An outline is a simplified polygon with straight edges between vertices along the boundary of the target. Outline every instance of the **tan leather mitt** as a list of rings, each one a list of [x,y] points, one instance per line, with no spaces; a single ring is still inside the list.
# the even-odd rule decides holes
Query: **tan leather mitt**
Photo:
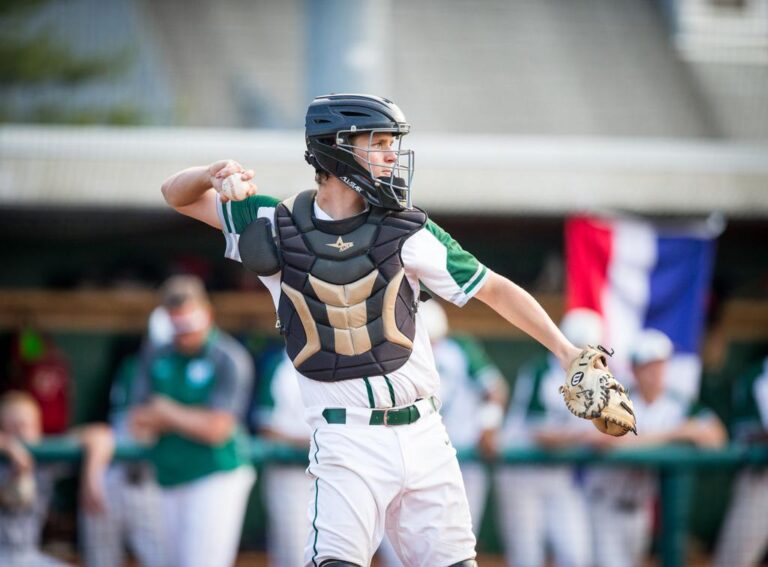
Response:
[[[595,347],[589,346],[569,365],[565,383],[559,388],[569,410],[578,417],[591,420],[597,429],[604,433],[615,436],[621,436],[630,431],[636,434],[636,423],[633,406],[625,389],[613,376],[607,366],[607,359],[614,353],[599,345]]]

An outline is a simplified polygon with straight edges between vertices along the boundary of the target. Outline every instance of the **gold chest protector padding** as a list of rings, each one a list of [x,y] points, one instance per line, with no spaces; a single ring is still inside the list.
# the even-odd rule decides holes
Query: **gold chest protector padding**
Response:
[[[292,303],[299,317],[305,332],[307,340],[304,346],[294,359],[294,365],[297,367],[308,358],[320,351],[321,347],[320,339],[316,324],[304,297],[300,292],[283,282],[281,285],[282,292],[286,294]]]
[[[337,285],[322,281],[310,274],[309,281],[319,300],[325,304],[329,321],[334,331],[334,341],[335,353],[343,355],[357,355],[371,350],[372,346],[367,326],[367,318],[366,301],[370,296],[379,271],[375,270],[363,278],[349,284]],[[281,287],[293,304],[305,330],[307,342],[294,360],[294,365],[298,367],[302,362],[320,350],[321,346],[317,326],[304,297],[301,293],[283,282]],[[407,348],[412,348],[413,342],[398,329],[395,316],[395,308],[399,289],[405,274],[402,268],[387,285],[384,293],[382,309],[382,320],[385,338],[389,341]]]

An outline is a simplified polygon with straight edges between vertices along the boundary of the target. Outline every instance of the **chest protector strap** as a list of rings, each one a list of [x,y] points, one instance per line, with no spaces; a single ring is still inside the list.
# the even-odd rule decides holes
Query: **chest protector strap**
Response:
[[[313,217],[314,191],[305,191],[278,205],[275,217],[282,261],[281,296],[278,309],[281,331],[285,338],[287,352],[295,367],[305,376],[318,381],[334,381],[386,374],[399,368],[410,358],[415,334],[416,301],[411,286],[407,280],[400,255],[404,242],[426,224],[427,214],[418,209],[397,212],[374,207],[357,216],[339,221],[323,221]]]

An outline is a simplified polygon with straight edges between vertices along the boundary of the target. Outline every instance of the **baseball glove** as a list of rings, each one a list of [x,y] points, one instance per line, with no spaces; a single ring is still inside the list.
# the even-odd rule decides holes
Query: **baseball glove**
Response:
[[[597,429],[604,433],[615,436],[621,436],[630,431],[636,434],[636,423],[633,406],[625,389],[613,376],[607,366],[607,357],[613,356],[613,351],[609,351],[601,346],[594,347],[589,346],[569,365],[565,383],[559,388],[569,410],[578,417],[591,420]]]

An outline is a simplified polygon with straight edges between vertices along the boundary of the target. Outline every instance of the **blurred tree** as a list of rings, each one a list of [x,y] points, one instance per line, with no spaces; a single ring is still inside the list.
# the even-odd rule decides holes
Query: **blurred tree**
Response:
[[[30,122],[72,124],[137,124],[142,122],[142,112],[134,105],[125,103],[108,107],[89,105],[79,108],[43,101],[30,104],[29,97],[19,97],[18,92],[31,93],[45,89],[74,89],[88,83],[113,79],[128,71],[134,59],[131,49],[125,48],[106,55],[93,55],[84,57],[74,54],[48,25],[34,31],[28,22],[51,0],[0,0],[0,122]],[[19,98],[26,99],[23,105],[17,103]]]

